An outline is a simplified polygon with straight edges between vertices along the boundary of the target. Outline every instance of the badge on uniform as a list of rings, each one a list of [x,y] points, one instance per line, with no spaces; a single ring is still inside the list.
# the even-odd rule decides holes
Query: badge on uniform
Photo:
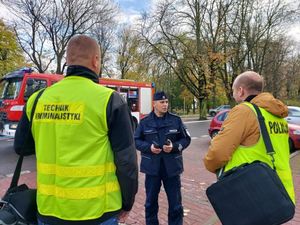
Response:
[[[169,133],[175,133],[179,130],[176,129],[172,129],[174,130],[169,130]]]

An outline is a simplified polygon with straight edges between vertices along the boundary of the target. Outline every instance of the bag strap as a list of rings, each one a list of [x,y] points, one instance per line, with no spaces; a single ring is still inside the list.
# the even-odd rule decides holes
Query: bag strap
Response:
[[[24,156],[23,152],[24,148],[21,149],[21,153],[20,155],[14,172],[11,183],[9,189],[17,186],[18,184],[19,179],[21,172],[22,165]],[[26,137],[25,141],[26,141],[28,136],[31,131],[32,123],[35,110],[38,100],[44,91],[46,89],[42,89],[37,95],[33,104],[33,105],[32,109],[29,124],[29,128]]]
[[[276,152],[275,152],[266,127],[265,123],[265,119],[262,114],[259,108],[256,104],[251,103],[256,111],[259,123],[260,124],[260,128],[262,135],[266,148],[267,154],[271,156],[272,160],[273,169],[276,170],[275,164],[275,160],[274,155]]]

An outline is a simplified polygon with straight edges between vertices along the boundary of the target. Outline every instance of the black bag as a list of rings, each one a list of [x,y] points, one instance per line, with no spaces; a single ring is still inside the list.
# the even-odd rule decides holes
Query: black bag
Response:
[[[20,224],[29,225],[33,225],[37,224],[37,214],[36,193],[36,189],[29,189],[27,185],[23,184],[18,186],[18,181],[20,176],[22,165],[24,155],[21,153],[18,160],[11,183],[9,188],[0,202],[0,225],[16,225]],[[35,100],[32,108],[30,124],[28,134],[32,124],[33,117],[37,102],[44,90],[41,90],[38,94]]]
[[[5,195],[1,201],[2,205],[2,209],[0,211],[0,224],[37,224],[37,220],[36,216],[37,214],[36,195],[36,189],[29,189],[25,183],[16,187],[11,188],[7,191]],[[15,221],[15,223],[11,223],[11,221]],[[5,216],[3,219],[1,215]]]
[[[219,181],[210,186],[207,190],[206,193],[215,211],[223,225],[278,225],[286,222],[293,218],[295,211],[295,207],[284,187],[276,172],[266,164],[258,161],[250,164],[246,164],[233,169],[223,174]]]
[[[254,105],[257,112],[263,138],[267,149],[267,153],[272,157],[273,169],[268,165],[262,162],[256,161],[249,164],[244,164],[238,167],[231,169],[220,176],[218,181],[207,188],[206,193],[209,200],[219,218],[223,225],[278,225],[286,222],[292,219],[295,213],[295,207],[279,177],[278,177],[274,163],[274,150],[265,126],[264,120],[258,107]]]

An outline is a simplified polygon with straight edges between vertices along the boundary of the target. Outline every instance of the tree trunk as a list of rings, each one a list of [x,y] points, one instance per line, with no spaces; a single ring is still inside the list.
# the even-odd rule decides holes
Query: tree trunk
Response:
[[[63,73],[62,68],[62,61],[63,55],[57,55],[57,63],[56,74],[62,74]]]
[[[206,114],[207,116],[206,110],[206,106],[204,98],[200,98],[198,99],[199,103],[199,120],[205,120],[207,119]]]
[[[197,113],[196,112],[195,104],[196,106],[195,102],[196,103],[193,97],[193,104],[192,102],[193,106],[193,114]]]

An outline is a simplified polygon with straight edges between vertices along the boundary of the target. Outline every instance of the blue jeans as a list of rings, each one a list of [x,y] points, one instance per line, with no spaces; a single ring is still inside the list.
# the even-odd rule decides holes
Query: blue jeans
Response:
[[[115,217],[113,217],[108,220],[99,224],[100,225],[118,225],[118,219]],[[51,224],[46,224],[38,220],[38,225],[49,225]]]

